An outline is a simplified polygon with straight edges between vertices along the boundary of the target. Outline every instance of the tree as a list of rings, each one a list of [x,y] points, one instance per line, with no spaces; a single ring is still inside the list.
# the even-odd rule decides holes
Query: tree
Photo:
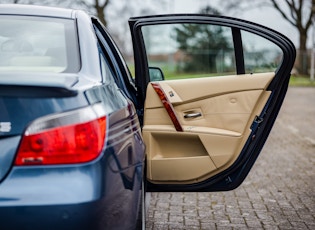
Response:
[[[92,11],[93,14],[96,15],[105,26],[107,25],[107,21],[105,13],[105,9],[109,6],[110,0],[93,0],[89,1],[83,0],[78,0],[74,1],[70,0],[53,0],[55,1],[47,0],[7,0],[8,3],[21,4],[31,4],[38,5],[55,6],[59,6],[64,7],[81,9],[89,11]]]
[[[125,52],[130,53],[131,46],[127,44],[130,43],[129,33],[125,33],[129,30],[127,21],[130,17],[138,15],[153,14],[158,9],[164,9],[166,5],[165,0],[155,1],[151,1],[135,0],[131,1],[125,0],[116,1],[110,0],[1,0],[1,3],[27,4],[51,6],[54,6],[84,10],[89,12],[93,15],[97,16],[102,23],[111,30],[111,34],[114,39]]]
[[[175,30],[175,38],[178,44],[178,49],[186,55],[186,59],[184,64],[178,66],[178,71],[193,72],[217,72],[216,65],[218,55],[231,50],[231,45],[228,41],[224,32],[224,29],[220,26],[211,25],[203,24],[182,24],[178,26]],[[200,11],[200,13],[205,14],[219,14],[219,12],[215,9],[208,6]]]
[[[254,0],[249,3],[245,0],[235,1],[231,0],[229,1],[225,1],[225,8],[228,9],[238,10],[246,8],[247,10],[253,6],[266,6],[271,7],[278,11],[284,19],[288,22],[298,31],[299,37],[299,62],[298,69],[301,74],[307,74],[307,69],[306,60],[308,32],[310,29],[314,19],[315,11],[315,0]],[[246,7],[246,3],[249,7]]]
[[[307,40],[307,36],[308,32],[311,27],[313,20],[315,12],[315,0],[285,0],[286,5],[289,9],[289,13],[286,12],[279,3],[275,0],[269,0],[273,6],[282,16],[282,17],[298,30],[299,34],[299,71],[303,74],[307,74],[306,56],[307,46],[306,48]]]
[[[178,42],[180,50],[185,53],[187,57],[184,65],[182,70],[189,72],[217,72],[216,65],[217,56],[223,52],[231,50],[230,44],[226,39],[222,26],[217,26],[202,24],[182,24],[176,28],[176,41]]]

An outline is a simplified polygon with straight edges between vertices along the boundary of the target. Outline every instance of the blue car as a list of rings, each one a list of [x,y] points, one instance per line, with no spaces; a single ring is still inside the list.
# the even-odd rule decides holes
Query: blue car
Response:
[[[192,191],[204,192],[232,190],[238,187],[246,177],[262,149],[279,111],[286,92],[295,57],[295,49],[291,41],[276,31],[247,21],[222,16],[204,15],[160,15],[130,18],[129,22],[135,63],[127,54],[128,66],[110,35],[98,19],[79,10],[20,5],[2,5],[0,9],[0,230],[29,229],[128,229],[145,228],[145,191],[157,192]]]

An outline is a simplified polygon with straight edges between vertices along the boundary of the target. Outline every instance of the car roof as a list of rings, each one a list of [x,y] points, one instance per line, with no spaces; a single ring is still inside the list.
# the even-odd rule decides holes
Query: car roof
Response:
[[[38,16],[54,17],[63,18],[75,18],[75,10],[55,7],[51,7],[34,5],[30,5],[12,4],[0,4],[0,15],[17,15]]]

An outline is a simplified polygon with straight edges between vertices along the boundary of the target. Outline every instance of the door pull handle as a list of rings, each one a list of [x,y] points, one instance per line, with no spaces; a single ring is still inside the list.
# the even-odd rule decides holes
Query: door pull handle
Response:
[[[195,113],[192,113],[186,114],[185,113],[184,118],[196,118],[201,116],[203,115],[199,112]]]

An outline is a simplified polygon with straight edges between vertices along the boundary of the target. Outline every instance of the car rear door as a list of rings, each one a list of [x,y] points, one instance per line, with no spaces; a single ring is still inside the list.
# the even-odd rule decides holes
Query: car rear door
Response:
[[[234,189],[242,183],[258,156],[267,138],[279,111],[287,89],[291,71],[295,58],[295,48],[289,39],[277,32],[263,26],[237,19],[219,16],[201,15],[165,15],[133,18],[129,20],[133,42],[135,61],[135,80],[138,91],[138,99],[144,110],[139,119],[144,118],[142,131],[146,147],[147,168],[146,172],[148,191],[217,191]]]

